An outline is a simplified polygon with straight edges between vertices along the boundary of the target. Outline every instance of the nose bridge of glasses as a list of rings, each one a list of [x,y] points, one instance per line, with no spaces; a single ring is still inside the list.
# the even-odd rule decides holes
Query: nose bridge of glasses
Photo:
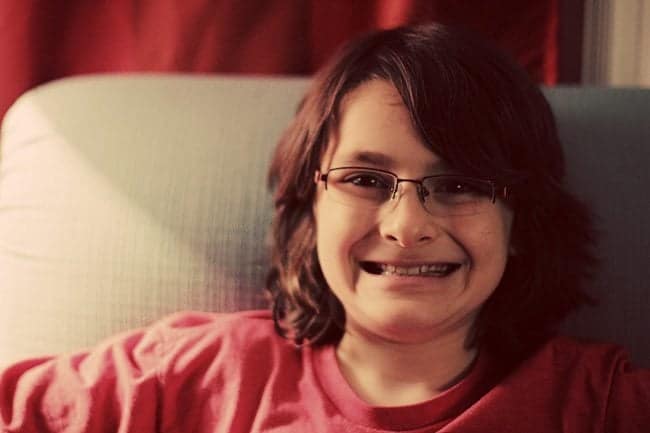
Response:
[[[402,186],[401,192],[398,197],[398,192],[400,189],[400,184],[409,183],[413,184],[416,191],[417,196],[421,203],[424,203],[425,198],[428,193],[421,180],[411,179],[403,179],[395,178],[395,182],[392,194],[390,199],[400,199],[405,193]]]

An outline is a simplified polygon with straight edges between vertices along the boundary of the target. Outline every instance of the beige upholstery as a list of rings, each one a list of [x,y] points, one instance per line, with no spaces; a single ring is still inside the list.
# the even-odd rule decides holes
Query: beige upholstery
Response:
[[[229,310],[263,305],[264,238],[270,216],[270,201],[265,188],[266,165],[274,143],[292,116],[305,81],[280,79],[258,80],[168,76],[96,76],[55,82],[29,92],[8,113],[2,128],[0,190],[0,360],[43,353],[65,351],[89,345],[114,332],[148,323],[163,315],[182,309]]]
[[[51,83],[25,94],[9,111],[1,128],[0,155],[0,363],[27,356],[72,350],[90,345],[110,334],[150,322],[170,312],[187,309],[228,311],[265,305],[262,288],[265,268],[264,241],[270,218],[270,199],[265,187],[266,166],[276,139],[289,121],[307,82],[303,79],[165,75],[141,76],[116,75],[73,78]],[[598,90],[554,89],[551,95],[559,113],[562,133],[578,144],[570,149],[571,181],[593,201],[607,199],[604,210],[615,209],[617,221],[635,234],[623,245],[616,244],[617,235],[607,235],[607,249],[626,248],[620,257],[633,252],[648,263],[648,205],[628,212],[612,207],[625,186],[604,178],[621,171],[648,186],[648,127],[636,138],[644,143],[613,142],[590,147],[591,120],[583,116],[590,101],[581,95]],[[650,355],[646,317],[650,312],[649,267],[617,262],[614,271],[605,271],[594,290],[609,297],[607,304],[570,322],[576,333],[612,339],[631,347],[637,360],[649,365]],[[634,92],[644,106],[649,107],[648,92]],[[596,177],[605,188],[594,193],[592,182]],[[627,99],[612,91],[622,107]],[[635,117],[629,127],[640,128]]]

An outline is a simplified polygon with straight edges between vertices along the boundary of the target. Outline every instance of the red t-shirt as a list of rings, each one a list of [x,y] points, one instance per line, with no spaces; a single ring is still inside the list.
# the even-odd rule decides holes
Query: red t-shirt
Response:
[[[562,337],[551,340],[513,371],[496,381],[493,372],[498,370],[498,360],[483,349],[469,374],[463,380],[434,399],[414,405],[397,407],[371,407],[354,394],[339,370],[333,347],[299,349],[275,334],[269,312],[256,311],[231,314],[178,313],[148,328],[120,335],[90,351],[66,356],[23,361],[0,372],[0,427],[2,432],[229,432],[365,433],[398,431],[419,432],[505,433],[512,432],[612,432],[631,433],[650,432],[650,370],[632,370],[620,348],[610,345],[585,343]]]

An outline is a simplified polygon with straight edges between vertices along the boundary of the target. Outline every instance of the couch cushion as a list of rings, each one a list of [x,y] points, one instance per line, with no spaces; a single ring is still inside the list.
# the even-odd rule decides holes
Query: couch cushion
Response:
[[[270,219],[271,202],[265,186],[268,160],[273,146],[294,112],[306,81],[297,79],[256,79],[158,75],[154,76],[97,76],[67,79],[40,87],[23,96],[7,115],[2,128],[0,190],[0,360],[41,353],[66,351],[88,345],[109,334],[147,323],[167,313],[186,309],[228,311],[265,305],[262,289],[265,265],[264,239]]]
[[[650,89],[619,88],[558,87],[545,89],[554,111],[567,160],[568,181],[573,190],[593,207],[599,238],[598,255],[601,261],[601,266],[591,286],[591,291],[600,303],[596,308],[584,308],[578,315],[570,317],[565,328],[572,334],[618,342],[627,347],[638,363],[650,367],[650,238],[650,131]]]

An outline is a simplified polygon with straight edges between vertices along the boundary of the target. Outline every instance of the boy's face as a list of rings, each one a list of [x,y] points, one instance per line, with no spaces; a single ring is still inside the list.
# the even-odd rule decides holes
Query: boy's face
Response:
[[[341,302],[346,312],[346,332],[396,342],[414,343],[430,341],[452,332],[468,333],[480,309],[496,288],[503,274],[507,261],[512,220],[512,213],[499,199],[479,214],[459,216],[433,216],[424,209],[413,183],[401,182],[395,202],[373,209],[341,203],[331,199],[323,182],[319,182],[314,206],[318,256],[323,273],[330,288]],[[423,144],[397,91],[391,84],[381,80],[374,80],[362,85],[348,94],[342,103],[340,123],[320,168],[323,173],[336,167],[359,166],[391,171],[401,178],[418,179],[428,175],[445,173],[444,163]],[[420,275],[401,275],[416,272],[415,267],[428,270]],[[389,272],[377,272],[377,267],[385,269],[387,264]]]

